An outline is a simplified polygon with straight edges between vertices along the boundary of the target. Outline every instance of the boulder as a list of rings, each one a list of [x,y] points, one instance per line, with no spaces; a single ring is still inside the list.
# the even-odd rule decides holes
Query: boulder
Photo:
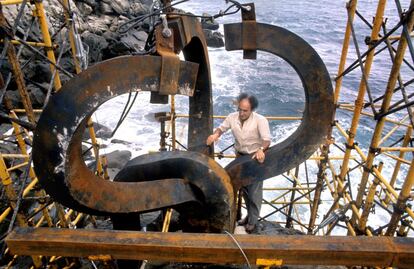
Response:
[[[0,152],[3,154],[14,154],[19,153],[19,146],[18,148],[17,144],[11,143],[0,143]],[[12,126],[11,124],[4,124],[4,123],[1,125],[5,125],[9,127],[9,129],[13,127]],[[4,134],[3,132],[2,134]]]
[[[93,121],[93,125],[96,136],[103,139],[107,139],[111,137],[112,131],[109,127],[105,126],[105,125],[94,122]],[[89,134],[89,130],[87,127],[83,135],[83,139],[86,140],[90,138]]]
[[[85,3],[90,6],[94,9],[98,7],[98,2],[100,1],[94,0],[77,0],[77,2],[81,2]]]
[[[106,156],[108,163],[108,168],[116,168],[120,169],[124,167],[126,163],[130,160],[132,155],[130,151],[125,150],[119,151],[121,150],[117,150],[110,153],[104,155],[102,156]]]
[[[24,69],[25,77],[29,79],[38,83],[42,83],[44,82],[49,83],[51,79],[52,75],[52,73],[50,69],[50,65],[44,61],[36,60],[37,61],[33,61],[28,64],[27,68]]]
[[[203,30],[206,39],[207,45],[207,46],[212,47],[224,47],[224,36],[219,32],[214,32],[210,30],[204,29]]]
[[[113,139],[112,138],[111,143],[118,144],[128,145],[132,143],[129,142],[124,140],[117,139]]]
[[[88,21],[90,32],[91,32],[98,35],[102,35],[104,32],[109,30],[108,23],[105,22],[107,21],[102,20],[102,18],[93,15],[88,17],[89,18]]]
[[[132,29],[126,33],[121,35],[120,40],[123,43],[129,48],[134,51],[138,51],[143,50],[145,46],[145,42],[147,38],[147,34],[145,32]]]
[[[202,18],[201,20],[201,24],[203,29],[214,30],[215,30],[219,29],[219,25],[212,17],[210,18]],[[205,13],[201,14],[206,17],[207,16],[212,16],[209,14]]]
[[[134,17],[137,16],[149,13],[149,5],[146,5],[142,3],[135,2],[130,4],[129,15]]]
[[[285,228],[283,227],[279,224],[275,222],[265,221],[260,221],[255,231],[254,232],[255,234],[268,235],[304,235],[304,233],[298,230],[297,230],[290,228]]]
[[[7,132],[13,128],[13,126],[11,124],[2,122],[0,125],[0,134],[3,135]],[[0,143],[0,145],[4,145],[5,144]],[[16,146],[15,144],[14,146]],[[3,152],[2,150],[1,152]],[[1,149],[1,146],[0,147]]]
[[[38,86],[31,84],[30,83],[27,87],[28,93],[29,91],[29,96],[31,100],[33,108],[42,108],[43,106],[46,95],[45,92],[47,92],[49,85],[48,83],[43,83]]]
[[[79,10],[81,15],[83,16],[87,16],[91,14],[92,14],[93,10],[93,7],[88,4],[84,2],[77,1],[76,4],[76,5]]]
[[[108,47],[108,43],[105,38],[99,35],[92,33],[88,32],[84,32],[81,36],[84,43],[86,43],[89,48],[89,53],[88,57],[89,63],[94,63],[102,61],[102,50],[106,49]]]
[[[19,108],[23,107],[23,103],[22,103],[20,95],[18,91],[15,91],[7,90],[5,94],[5,97],[13,109],[14,108]]]
[[[119,35],[115,32],[110,30],[103,33],[102,37],[103,37],[109,42],[113,41],[117,41],[119,39]],[[109,46],[109,43],[108,44]]]
[[[124,15],[128,14],[128,11],[130,7],[130,4],[128,0],[113,0],[109,2],[112,8],[117,14]]]
[[[136,51],[136,49],[135,48],[131,48],[128,44],[120,40],[108,40],[109,44],[107,48],[103,52],[103,60],[123,55],[129,55]]]
[[[110,4],[104,2],[100,2],[99,5],[99,9],[102,14],[114,14],[114,11]]]

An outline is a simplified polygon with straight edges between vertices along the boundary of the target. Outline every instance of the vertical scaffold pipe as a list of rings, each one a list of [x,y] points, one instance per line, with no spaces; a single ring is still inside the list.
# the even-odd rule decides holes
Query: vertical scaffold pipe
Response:
[[[369,214],[374,202],[376,191],[377,188],[380,183],[380,180],[376,177],[375,177],[369,189],[364,206],[364,208],[359,221],[359,230],[361,231],[365,231],[368,219]],[[383,162],[380,162],[378,169],[381,172],[383,166]]]
[[[402,162],[399,160],[398,159],[395,165],[393,173],[391,177],[390,184],[391,187],[393,187],[397,179],[397,177],[399,173],[401,165]],[[408,145],[411,140],[412,128],[410,125],[407,129],[402,145],[402,147],[407,147]],[[401,151],[398,156],[400,160],[404,159],[405,152],[403,151]],[[390,201],[389,195],[384,198],[384,202],[387,206]]]
[[[358,95],[355,101],[355,107],[350,129],[349,128],[348,135],[347,145],[345,153],[344,158],[339,176],[339,180],[343,182],[345,181],[345,177],[348,171],[348,167],[352,149],[354,145],[355,134],[356,134],[363,106],[366,89],[366,80],[362,78],[359,85]],[[380,0],[378,3],[375,19],[373,27],[371,34],[371,40],[377,40],[379,32],[381,28],[386,0]],[[364,75],[366,79],[368,79],[370,72],[372,64],[374,57],[375,51],[373,48],[368,54],[365,62],[364,71]]]
[[[321,160],[319,164],[319,168],[317,178],[313,203],[311,209],[311,216],[309,221],[308,230],[308,234],[312,234],[316,219],[319,206],[320,202],[321,195],[323,188],[323,184],[325,176],[326,165],[328,160],[328,146],[326,143],[324,146],[323,144],[321,151],[322,151],[321,155],[324,159]]]
[[[344,71],[350,41],[351,31],[351,27],[350,23],[353,21],[357,4],[357,0],[351,0],[349,3],[349,7],[351,20],[352,21],[347,23],[342,49],[340,63],[339,63],[337,79],[335,81],[334,104],[337,105],[338,100],[342,83],[343,76],[340,76]]]
[[[39,20],[40,29],[42,33],[44,44],[45,42],[45,50],[48,58],[51,62],[55,64],[56,62],[51,39],[49,31],[43,4],[41,1],[34,1],[35,7],[34,14]],[[54,83],[55,89],[60,89],[61,87],[61,83],[59,75],[54,76]],[[50,66],[52,73],[56,68],[52,63]]]
[[[394,211],[392,215],[386,232],[385,235],[389,236],[393,236],[397,228],[397,226],[403,212],[405,212],[406,204],[407,201],[410,196],[411,189],[414,184],[414,160],[412,160],[409,170],[396,203],[394,206]]]
[[[356,205],[359,209],[361,207],[363,198],[368,180],[373,164],[376,153],[381,137],[382,132],[385,122],[385,117],[380,117],[376,125],[373,136],[371,141],[369,154],[368,154],[365,168],[362,176],[358,193],[356,200]],[[407,46],[407,41],[406,36],[402,34],[396,53],[394,62],[392,67],[384,96],[383,102],[381,108],[381,112],[385,113],[388,111],[393,93],[399,74],[400,69],[404,56]],[[414,16],[412,11],[409,15],[408,13],[407,24],[408,29],[412,29],[414,22]],[[410,5],[411,10],[414,6],[414,0],[411,0]]]

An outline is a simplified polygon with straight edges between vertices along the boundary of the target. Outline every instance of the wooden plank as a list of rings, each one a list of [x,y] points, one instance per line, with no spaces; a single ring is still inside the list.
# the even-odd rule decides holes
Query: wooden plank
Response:
[[[105,255],[109,255],[115,259],[141,259],[183,262],[226,263],[241,264],[245,263],[243,256],[231,237],[225,234],[201,234],[141,232],[101,230],[84,230],[41,228],[17,228],[7,237],[6,242],[12,253],[19,255],[32,255],[82,257]],[[414,238],[375,237],[307,236],[296,236],[282,235],[278,236],[262,235],[234,235],[251,263],[255,263],[257,259],[282,259],[284,264],[321,265],[371,266],[409,268],[414,268]]]

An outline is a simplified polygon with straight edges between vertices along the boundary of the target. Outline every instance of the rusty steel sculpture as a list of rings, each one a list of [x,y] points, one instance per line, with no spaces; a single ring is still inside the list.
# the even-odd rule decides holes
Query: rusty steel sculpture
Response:
[[[235,221],[235,195],[240,188],[257,180],[263,180],[280,174],[298,165],[310,157],[320,144],[324,142],[331,126],[334,109],[331,81],[324,63],[312,47],[303,39],[283,28],[255,22],[254,4],[249,4],[242,11],[242,22],[225,25],[226,50],[244,50],[244,58],[255,59],[257,50],[269,52],[287,61],[296,71],[302,80],[306,98],[305,108],[301,125],[289,138],[269,149],[264,163],[260,164],[247,156],[235,160],[223,169],[205,150],[204,141],[213,129],[212,93],[209,62],[206,43],[199,20],[185,16],[173,16],[168,18],[168,32],[160,24],[155,31],[156,55],[146,56],[126,56],[105,61],[86,70],[65,84],[59,92],[53,96],[40,117],[34,136],[33,158],[35,171],[42,185],[55,201],[75,210],[97,215],[135,214],[170,207],[177,209],[186,220],[184,231],[219,232],[233,229]],[[87,120],[101,104],[119,95],[137,91],[151,91],[151,101],[166,103],[169,95],[179,94],[190,96],[189,106],[188,151],[172,151],[147,154],[131,160],[113,181],[106,181],[95,175],[85,164],[82,157],[81,143]],[[183,52],[186,61],[179,61],[178,52]]]

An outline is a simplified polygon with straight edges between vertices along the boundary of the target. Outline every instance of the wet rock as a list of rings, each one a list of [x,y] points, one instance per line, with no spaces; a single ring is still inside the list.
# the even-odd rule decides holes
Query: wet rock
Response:
[[[266,221],[260,221],[258,225],[258,226],[254,232],[255,234],[268,235],[304,235],[304,233],[298,230],[287,228],[282,227],[280,224],[274,222]]]
[[[157,229],[153,230],[154,229],[149,229],[147,228],[147,231],[151,230],[152,231],[161,231],[161,229],[158,229],[160,220],[162,218],[161,213],[163,211],[153,211],[155,212],[151,212],[140,214],[140,222],[142,227],[147,227],[153,225],[156,223],[157,225]],[[162,223],[161,224],[162,226]]]
[[[120,42],[124,43],[129,49],[135,51],[139,51],[144,49],[145,43],[146,40],[148,35],[145,32],[136,30],[130,30],[125,34],[121,35],[120,40]]]
[[[212,17],[210,18],[202,18],[201,20],[201,24],[203,29],[214,30],[215,30],[219,29],[219,25]],[[211,16],[211,15],[207,13],[203,13],[202,16]]]
[[[93,63],[97,62],[102,61],[102,50],[106,49],[108,47],[108,43],[105,38],[99,35],[92,33],[88,32],[84,32],[82,35],[83,42],[86,43],[89,48],[89,63]]]
[[[74,64],[72,55],[69,53],[65,53],[60,60],[59,65],[63,68],[69,72],[74,73],[75,73],[75,66]],[[59,74],[60,76],[64,75],[63,72],[60,72]]]
[[[91,16],[88,17],[88,23],[90,31],[98,35],[102,35],[104,32],[109,30],[109,26],[108,26],[112,21],[111,17],[109,16],[99,16],[101,17],[91,15]]]
[[[45,63],[44,61],[36,60],[37,61],[30,62],[24,70],[25,76],[27,78],[31,80],[39,83],[43,83],[44,82],[49,83],[51,79],[52,75],[49,64]]]
[[[112,138],[111,143],[118,144],[128,145],[131,144],[130,142],[118,139],[113,139]]]
[[[114,10],[112,9],[111,5],[102,1],[101,1],[99,5],[99,9],[102,14],[108,14],[106,15],[113,14],[114,14]]]
[[[103,54],[103,60],[112,58],[118,56],[123,55],[127,55],[131,54],[134,50],[132,49],[123,42],[122,42],[119,40],[110,40],[109,43],[108,47],[102,52]]]
[[[93,121],[93,125],[96,136],[99,138],[107,139],[111,137],[112,131],[109,127],[105,126],[105,125],[94,122]],[[89,134],[89,130],[87,127],[83,135],[83,139],[86,140],[90,138]]]
[[[13,128],[14,127],[10,124],[6,123],[1,123],[0,126],[0,134],[3,135],[7,132]],[[4,144],[0,144],[0,149],[1,147],[1,145],[5,145]],[[0,151],[3,152],[1,149]]]
[[[117,41],[119,37],[118,34],[110,30],[111,31],[107,31],[101,36],[103,37],[109,42],[113,41]],[[109,46],[109,43],[108,44]]]
[[[0,152],[3,154],[14,154],[19,152],[19,149],[17,145],[12,143],[0,143]],[[12,128],[11,124],[1,124],[7,126],[7,128]],[[3,132],[2,134],[4,134]]]
[[[96,0],[79,0],[76,2],[83,2],[90,6],[94,9],[98,7],[98,1]]]
[[[52,35],[56,33],[60,28],[60,27],[64,22],[64,9],[62,5],[60,0],[43,0],[42,2],[44,6],[45,10],[47,14],[47,18],[51,27],[49,27],[50,34]],[[73,0],[69,0],[69,6],[71,10],[74,14],[81,14],[81,13],[78,9]],[[84,24],[83,18],[79,16],[78,15],[77,20],[78,21],[80,25]]]
[[[93,11],[93,7],[90,5],[84,2],[77,1],[76,4],[76,5],[79,10],[81,14],[81,15],[86,16],[91,15]]]
[[[119,173],[120,169],[116,168],[107,168],[107,170],[108,176],[111,181],[112,178],[113,180],[115,176]]]
[[[145,14],[149,12],[149,7],[148,5],[141,3],[135,2],[130,5],[129,14],[131,16],[137,16]]]
[[[165,211],[157,211],[155,212],[151,212],[152,216],[156,216],[156,218],[154,218],[150,221],[147,220],[152,217],[151,216],[151,215],[147,216],[144,214],[141,215],[141,223],[143,227],[146,226],[147,231],[161,231],[163,226]],[[171,232],[175,232],[181,230],[180,219],[180,215],[176,210],[172,210],[172,214],[171,217],[168,231]]]
[[[95,227],[92,223],[88,223],[85,227],[85,229],[98,229],[111,230],[113,229],[112,224],[112,223],[109,218],[105,219],[96,218],[96,225]]]
[[[21,100],[20,93],[19,95],[18,91],[14,91],[8,90],[5,94],[5,99],[6,97],[8,101],[12,108],[16,108],[24,106]]]
[[[111,6],[112,8],[117,14],[124,15],[128,14],[128,11],[130,7],[130,4],[128,0],[112,0],[108,2]]]
[[[124,167],[126,163],[130,160],[132,155],[130,151],[125,150],[119,151],[121,150],[117,150],[115,151],[104,155],[102,156],[106,156],[108,163],[108,168],[116,168],[120,169]]]
[[[44,92],[48,87],[48,83],[44,83],[37,86],[31,84],[27,86],[27,89],[29,93],[29,96],[31,100],[33,108],[42,108],[46,95]]]
[[[204,29],[203,31],[206,39],[207,45],[207,46],[212,47],[223,47],[224,45],[224,38],[222,34],[218,32],[212,32],[214,31]]]

